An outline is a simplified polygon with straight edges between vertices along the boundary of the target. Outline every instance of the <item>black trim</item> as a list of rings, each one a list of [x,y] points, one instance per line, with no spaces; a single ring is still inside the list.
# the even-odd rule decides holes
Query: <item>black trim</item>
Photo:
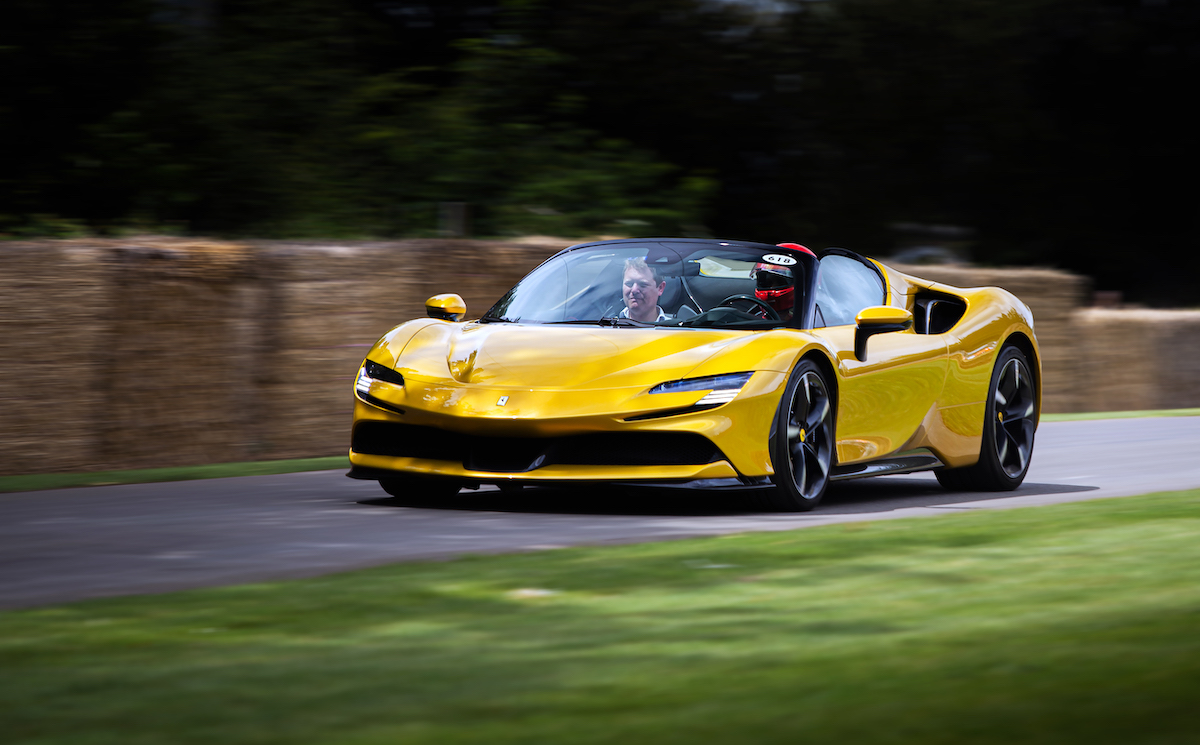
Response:
[[[368,359],[363,362],[363,367],[368,377],[372,379],[401,386],[405,385],[403,375],[388,367],[380,363]]]
[[[870,324],[866,326],[856,325],[854,342],[856,359],[861,362],[866,361],[867,341],[870,337],[878,334],[904,331],[912,326],[912,318],[903,323],[875,324]]]
[[[360,454],[459,462],[466,470],[499,473],[528,472],[551,464],[572,465],[628,466],[701,465],[724,460],[724,456],[711,441],[699,434],[682,432],[600,432],[552,437],[501,437],[466,434],[429,427],[390,422],[362,421],[354,426],[351,450]]]
[[[363,401],[368,404],[394,413],[402,415],[406,414],[405,410],[392,404],[388,403],[369,394],[366,394],[356,391],[357,396]]]
[[[936,469],[945,466],[939,459],[928,451],[923,452],[917,451],[862,463],[834,466],[831,471],[831,480],[836,481],[847,480],[885,474],[897,474]]]
[[[461,320],[462,314],[452,312],[443,308],[426,306],[428,316],[434,319],[455,322]]]
[[[622,421],[628,422],[641,421],[676,416],[710,410],[718,407],[724,405],[723,403],[715,403],[651,412],[624,418]]]
[[[396,472],[391,470],[374,468],[352,465],[350,470],[344,475],[351,479],[364,480],[376,481],[381,479],[392,478],[396,477]]]
[[[963,298],[945,293],[922,290],[915,295],[913,302],[914,328],[919,334],[938,335],[946,333],[953,329],[965,314],[967,306]]]

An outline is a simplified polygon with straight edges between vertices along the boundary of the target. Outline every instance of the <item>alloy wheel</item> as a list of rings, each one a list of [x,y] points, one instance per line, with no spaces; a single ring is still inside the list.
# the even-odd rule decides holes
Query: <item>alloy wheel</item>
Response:
[[[1001,371],[996,388],[993,403],[994,418],[993,425],[997,459],[1001,467],[1010,478],[1016,478],[1022,475],[1027,467],[1032,450],[1036,425],[1033,418],[1036,411],[1036,403],[1032,375],[1020,359],[1014,358],[1008,360]]]
[[[828,393],[819,375],[812,371],[806,371],[803,375],[793,397],[787,422],[787,446],[792,480],[796,490],[803,499],[810,500],[821,496],[828,478],[832,457],[832,409]]]

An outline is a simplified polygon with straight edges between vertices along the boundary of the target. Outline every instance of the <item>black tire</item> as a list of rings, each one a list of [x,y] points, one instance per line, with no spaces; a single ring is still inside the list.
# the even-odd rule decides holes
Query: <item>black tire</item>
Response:
[[[432,499],[447,498],[454,496],[460,491],[462,485],[458,482],[451,479],[432,478],[408,475],[400,475],[379,480],[380,487],[390,495],[399,499],[415,501],[427,501]]]
[[[821,502],[828,485],[835,454],[835,402],[825,373],[812,360],[801,360],[790,376],[778,409],[770,450],[774,474],[772,478],[774,489],[765,493],[769,507],[783,511],[810,511]]]
[[[984,491],[1011,491],[1019,487],[1026,476],[1032,455],[1038,415],[1035,382],[1025,355],[1015,346],[1006,346],[1001,351],[994,366],[986,405],[980,456],[977,463],[968,467],[938,469],[935,474],[942,486],[951,490]]]

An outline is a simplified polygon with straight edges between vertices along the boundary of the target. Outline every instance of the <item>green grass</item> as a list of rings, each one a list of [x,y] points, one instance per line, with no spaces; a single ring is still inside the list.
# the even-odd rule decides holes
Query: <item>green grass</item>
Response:
[[[619,547],[589,548],[400,565],[315,579],[103,601],[0,614],[0,739],[7,743],[353,743],[488,743],[855,743],[1081,743],[1196,743],[1200,738],[1200,490],[1134,498]]]
[[[1200,416],[1200,408],[1185,408],[1181,409],[1102,412],[1067,413],[1063,414],[1044,414],[1040,417],[1042,422],[1071,421],[1157,417],[1194,416]]]
[[[294,472],[350,468],[347,455],[315,458],[217,464],[134,470],[123,470],[81,473],[60,473],[0,476],[0,493],[118,484],[145,483],[277,474]]]

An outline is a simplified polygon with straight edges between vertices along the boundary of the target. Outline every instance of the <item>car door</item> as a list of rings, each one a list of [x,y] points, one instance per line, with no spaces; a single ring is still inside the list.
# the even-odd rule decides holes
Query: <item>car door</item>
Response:
[[[825,339],[835,351],[839,385],[836,430],[838,463],[847,464],[888,455],[900,451],[921,432],[927,416],[934,412],[947,375],[948,357],[945,336],[916,333],[913,329],[875,335],[868,340],[866,359],[860,362],[854,354],[855,316],[865,307],[886,304],[887,290],[882,273],[873,263],[854,253],[832,248],[821,255],[815,293],[814,326],[812,333]]]

